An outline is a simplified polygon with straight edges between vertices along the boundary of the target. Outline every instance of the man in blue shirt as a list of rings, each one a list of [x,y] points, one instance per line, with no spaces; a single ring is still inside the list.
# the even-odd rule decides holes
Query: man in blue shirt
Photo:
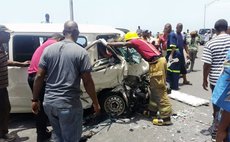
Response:
[[[229,49],[227,56],[227,57],[223,65],[224,67],[224,69],[217,82],[212,95],[212,100],[213,104],[214,104],[222,109],[222,115],[220,112],[218,118],[219,124],[216,124],[218,129],[217,134],[217,142],[222,142],[225,138],[227,142],[228,141],[230,140],[230,134],[228,134],[230,129],[230,102],[229,104],[230,100],[230,51]]]
[[[179,50],[177,46],[177,39],[176,34],[172,31],[172,27],[171,24],[166,24],[164,30],[168,33],[167,46],[167,53],[166,58],[168,63],[167,74],[167,81],[170,85],[170,88],[174,90],[178,90],[179,88],[179,82],[180,68],[180,64],[179,60],[180,58],[180,54]]]
[[[180,62],[181,66],[180,70],[180,74],[182,74],[183,78],[183,84],[185,85],[187,85],[192,84],[187,80],[186,73],[187,75],[187,70],[185,66],[184,50],[184,48],[186,52],[186,56],[188,56],[186,38],[185,36],[181,34],[183,28],[183,24],[179,23],[178,23],[176,27],[176,31],[177,43],[177,47],[179,48],[180,56]]]

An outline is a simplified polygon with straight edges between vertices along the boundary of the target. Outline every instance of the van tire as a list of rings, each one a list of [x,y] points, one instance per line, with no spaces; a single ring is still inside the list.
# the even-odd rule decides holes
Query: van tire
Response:
[[[102,113],[104,113],[109,116],[114,117],[118,117],[125,114],[126,110],[127,110],[127,106],[124,99],[120,93],[108,92],[110,93],[107,93],[102,95],[104,96],[100,97],[99,101],[101,108]]]

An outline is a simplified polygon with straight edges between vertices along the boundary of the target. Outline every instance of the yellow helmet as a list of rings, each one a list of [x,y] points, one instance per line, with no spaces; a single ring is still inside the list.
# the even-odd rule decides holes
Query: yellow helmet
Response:
[[[129,32],[125,34],[125,41],[133,39],[139,38],[138,34],[135,32]]]

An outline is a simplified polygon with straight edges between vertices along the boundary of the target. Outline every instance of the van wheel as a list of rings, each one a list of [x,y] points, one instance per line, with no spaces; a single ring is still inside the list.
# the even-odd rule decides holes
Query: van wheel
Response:
[[[108,115],[109,116],[117,117],[120,116],[125,113],[127,107],[124,99],[119,94],[113,93],[111,94],[104,94],[104,95],[101,100],[100,102],[101,102],[100,104],[102,108],[102,111]]]

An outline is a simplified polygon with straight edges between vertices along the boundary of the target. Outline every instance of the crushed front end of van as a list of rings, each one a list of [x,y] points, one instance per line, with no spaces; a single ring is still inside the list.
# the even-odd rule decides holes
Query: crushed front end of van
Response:
[[[86,48],[89,52],[91,52],[98,48],[105,48],[107,53],[111,56],[105,57],[98,60],[93,64],[93,70],[92,75],[95,85],[96,90],[101,107],[104,114],[115,117],[131,113],[139,110],[145,108],[148,103],[150,90],[149,87],[149,78],[148,76],[149,64],[143,59],[141,57],[135,49],[124,47],[118,48],[114,48],[107,46],[107,47],[100,44],[100,41],[94,41],[90,46]],[[81,96],[84,108],[90,108],[92,103],[82,85],[83,95]]]

